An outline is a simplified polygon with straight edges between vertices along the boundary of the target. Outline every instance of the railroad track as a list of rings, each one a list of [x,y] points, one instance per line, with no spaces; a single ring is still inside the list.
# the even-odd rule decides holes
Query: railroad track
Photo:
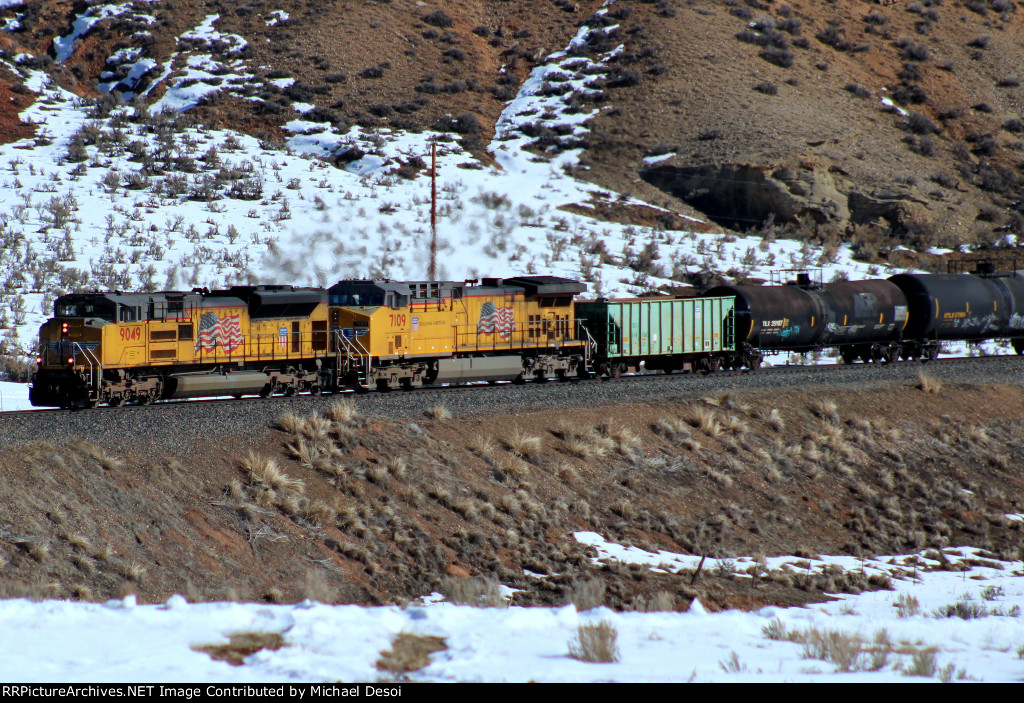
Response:
[[[618,404],[687,402],[722,392],[783,392],[810,388],[827,395],[829,388],[876,387],[880,384],[915,383],[921,371],[946,383],[1024,383],[1024,360],[1009,356],[976,358],[951,358],[926,362],[901,362],[884,365],[871,364],[771,367],[753,371],[726,371],[709,374],[655,374],[523,385],[506,384],[431,388],[404,392],[343,394],[354,399],[359,413],[367,418],[412,423],[429,423],[427,411],[442,405],[457,419],[476,418],[515,423],[515,416],[527,413],[606,408],[611,416]],[[72,411],[47,410],[0,413],[0,443],[10,445],[39,440],[55,443],[70,442],[79,439],[137,456],[173,456],[208,450],[212,444],[234,453],[258,447],[278,417],[287,412],[306,415],[325,410],[339,395],[282,398],[167,402],[152,405]]]
[[[42,408],[30,410],[0,412],[0,417],[30,413],[38,415],[66,415],[147,412],[167,408],[203,405],[208,407],[261,405],[279,408],[283,403],[308,401],[327,403],[342,397],[351,397],[361,399],[415,397],[421,399],[429,395],[440,399],[453,394],[480,392],[485,389],[520,388],[528,391],[536,388],[585,386],[589,384],[607,384],[612,385],[653,382],[654,379],[706,379],[710,385],[716,380],[750,376],[758,378],[785,375],[802,375],[827,372],[839,373],[852,377],[858,374],[884,369],[913,368],[920,372],[952,365],[993,363],[1002,364],[1015,359],[1024,375],[1024,359],[1014,355],[999,355],[978,357],[948,357],[925,361],[918,360],[894,362],[889,364],[875,363],[796,365],[772,366],[753,370],[747,369],[707,372],[665,374],[658,372],[625,375],[618,377],[571,378],[565,381],[532,382],[517,386],[509,382],[439,386],[428,386],[406,390],[362,393],[347,391],[337,394],[289,396],[230,398],[161,401],[148,405],[101,406],[89,409]]]

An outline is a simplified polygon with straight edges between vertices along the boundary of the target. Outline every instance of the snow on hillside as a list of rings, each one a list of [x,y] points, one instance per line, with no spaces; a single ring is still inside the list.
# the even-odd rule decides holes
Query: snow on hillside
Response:
[[[134,596],[101,604],[18,600],[0,601],[0,679],[11,682],[376,682],[394,675],[376,668],[382,653],[398,634],[441,637],[446,648],[432,655],[428,666],[408,675],[412,681],[665,682],[773,682],[1020,681],[1024,675],[1024,563],[996,561],[980,550],[963,547],[943,551],[949,570],[940,570],[936,552],[859,561],[852,557],[776,558],[763,566],[793,575],[830,567],[889,577],[893,589],[835,596],[829,602],[791,608],[766,607],[752,612],[728,611],[709,613],[695,600],[687,612],[615,612],[602,608],[579,612],[571,605],[559,608],[477,608],[443,602],[436,593],[407,608],[320,605],[309,601],[296,605],[225,603],[190,604],[177,594],[161,605],[137,605]],[[251,654],[239,668],[214,660],[197,647],[228,644],[232,636],[247,633],[277,633],[284,646]],[[618,661],[592,664],[568,656],[582,626],[593,627],[603,622],[614,628]],[[652,555],[606,542],[590,532],[577,536],[598,548],[598,559],[618,558],[669,571],[696,566],[697,558],[666,554]],[[736,559],[704,566],[751,582],[752,594],[761,574],[754,559]]]
[[[558,82],[582,88],[601,76],[601,60],[573,59],[559,51],[536,69],[504,111],[491,150],[499,167],[480,164],[448,134],[353,129],[340,134],[328,124],[295,119],[286,126],[292,135],[283,150],[242,134],[187,124],[175,113],[86,105],[39,73],[26,74],[27,84],[40,95],[21,117],[37,125],[37,136],[0,147],[0,328],[9,328],[0,351],[31,350],[38,325],[50,312],[54,296],[76,289],[159,289],[255,282],[326,284],[345,277],[425,278],[429,243],[429,156],[431,143],[438,144],[438,227],[440,275],[453,279],[531,273],[574,276],[588,281],[591,294],[630,294],[668,281],[673,272],[730,269],[767,278],[771,268],[823,265],[826,281],[834,275],[865,276],[877,272],[851,260],[847,249],[827,253],[790,241],[774,241],[606,223],[564,211],[563,206],[599,200],[635,204],[566,175],[580,153],[573,146],[593,112],[569,103]],[[169,86],[158,107],[186,109],[209,90],[226,89],[249,80],[244,60],[231,58],[246,40],[217,32],[215,15],[183,37],[190,48],[160,67],[158,80]],[[109,85],[159,68],[129,48],[112,57]],[[539,124],[557,136],[543,157],[523,149],[535,139]],[[81,20],[111,12],[122,6],[90,7]],[[584,41],[588,28],[583,27],[574,42]],[[214,57],[209,46],[228,47]]]
[[[4,412],[34,409],[29,402],[29,384],[0,381],[0,412]]]

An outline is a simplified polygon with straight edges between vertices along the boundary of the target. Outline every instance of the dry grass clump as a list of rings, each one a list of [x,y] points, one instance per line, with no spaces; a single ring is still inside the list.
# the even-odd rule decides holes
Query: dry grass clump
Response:
[[[332,403],[327,410],[327,416],[333,421],[337,423],[348,423],[356,419],[359,415],[355,402],[352,398],[342,398]]]
[[[726,391],[712,397],[706,397],[701,400],[707,404],[726,409],[733,409],[745,413],[749,411],[749,406],[741,401],[731,392]]]
[[[301,593],[306,600],[327,604],[331,604],[337,602],[339,595],[337,589],[330,585],[324,572],[320,569],[309,569],[305,575],[301,587]]]
[[[640,444],[640,438],[632,431],[625,427],[614,425],[609,422],[603,422],[595,429],[601,436],[609,440],[613,443],[613,447],[619,454],[626,455],[632,453]]]
[[[290,411],[282,414],[276,419],[276,426],[283,431],[296,435],[302,434],[306,434],[306,429],[307,423],[306,419]]]
[[[626,609],[638,612],[673,612],[676,608],[676,599],[674,595],[666,591],[660,591],[648,597],[640,595],[635,597]]]
[[[530,465],[519,456],[514,454],[510,455],[500,455],[493,460],[492,464],[495,470],[500,471],[521,480],[528,477],[530,473]]]
[[[689,410],[684,419],[692,426],[699,429],[710,437],[719,437],[724,431],[724,430],[718,419],[717,413],[710,408],[703,406],[695,406]]]
[[[48,545],[42,542],[34,540],[21,540],[15,543],[21,549],[28,554],[34,559],[39,562],[44,562],[49,559],[50,553]]]
[[[617,641],[617,630],[609,621],[601,621],[596,623],[587,623],[579,625],[577,635],[569,643],[569,656],[579,661],[595,663],[610,663],[618,661],[620,657]]]
[[[940,392],[943,386],[942,381],[921,372],[918,376],[917,388],[927,393],[936,393]]]
[[[320,447],[301,438],[300,438],[293,444],[290,443],[285,446],[291,454],[300,461],[301,464],[309,468],[316,468],[321,465],[324,452]]]
[[[424,411],[426,416],[436,420],[447,420],[453,418],[451,413],[444,405],[435,405]]]
[[[441,591],[448,601],[455,604],[479,607],[507,607],[508,601],[502,596],[499,583],[496,579],[479,577],[463,578],[449,577],[442,580]]]
[[[274,458],[262,456],[251,452],[241,460],[241,466],[250,476],[253,482],[276,492],[300,492],[305,488],[301,480],[291,478],[282,472]]]
[[[399,480],[406,478],[408,465],[406,461],[402,456],[396,455],[388,456],[384,461],[384,466],[392,476]]]
[[[554,468],[555,475],[562,481],[568,484],[573,484],[579,482],[580,476],[574,467],[566,463],[560,463]]]
[[[723,430],[737,436],[745,434],[749,429],[748,425],[743,419],[736,415],[730,413],[726,413],[721,417],[720,422]]]
[[[279,633],[251,632],[243,632],[229,635],[229,644],[193,646],[193,651],[207,653],[213,660],[224,661],[233,666],[241,666],[248,656],[262,650],[276,651],[284,647],[286,642]]]
[[[898,617],[903,618],[914,616],[920,614],[920,604],[917,598],[909,594],[903,593],[898,596],[897,601],[893,604],[897,611]]]
[[[785,422],[780,412],[777,408],[773,408],[765,412],[759,413],[759,419],[776,432],[781,432],[785,426]]]
[[[878,671],[887,665],[889,656],[894,649],[887,632],[883,629],[876,634],[873,643],[867,643],[860,637],[833,630],[822,630],[811,628],[805,631],[789,631],[780,620],[776,619],[761,629],[766,639],[795,642],[803,645],[802,657],[806,659],[813,659],[831,662],[842,672],[865,671]]]
[[[534,462],[538,459],[542,448],[542,441],[541,437],[528,435],[517,427],[510,437],[503,441],[507,450],[515,455]]]
[[[100,447],[81,439],[76,439],[71,442],[71,446],[83,454],[91,458],[101,465],[105,470],[115,470],[120,468],[124,465],[124,461],[110,454]],[[63,459],[52,446],[45,443],[40,443],[40,448],[42,452],[49,448],[53,452],[49,458],[59,463],[63,463]]]
[[[600,606],[604,604],[606,592],[606,585],[604,581],[600,579],[590,579],[590,580],[579,582],[573,587],[570,593],[570,599],[578,612],[583,612]]]
[[[420,635],[405,632],[401,632],[393,637],[390,649],[382,652],[375,665],[378,670],[387,672],[393,675],[404,675],[421,669],[430,664],[430,657],[433,653],[446,650],[447,646],[444,638],[436,636]]]
[[[386,467],[379,465],[374,465],[366,469],[366,479],[372,483],[386,487],[388,481],[389,473]]]
[[[834,401],[827,399],[820,399],[812,403],[810,407],[811,413],[823,421],[834,424],[838,424],[840,420],[839,418],[837,405]]]
[[[723,471],[709,465],[706,469],[706,476],[724,489],[729,489],[733,487],[734,483],[733,478]]]
[[[574,456],[582,458],[599,458],[607,456],[616,446],[615,441],[593,429],[582,435],[571,434],[565,437],[566,450]]]
[[[657,433],[672,441],[680,441],[690,437],[689,424],[678,418],[671,417],[660,419],[652,425],[652,430]]]
[[[93,551],[93,546],[89,540],[83,535],[67,533],[62,533],[61,537],[66,540],[71,547],[86,553]]]
[[[934,649],[924,649],[914,653],[910,666],[903,670],[904,676],[918,676],[930,678],[934,677],[938,668]]]

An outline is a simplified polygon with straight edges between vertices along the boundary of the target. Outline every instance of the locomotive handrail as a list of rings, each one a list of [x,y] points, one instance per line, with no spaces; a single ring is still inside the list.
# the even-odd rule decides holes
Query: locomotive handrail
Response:
[[[580,317],[564,320],[515,320],[511,322],[511,330],[507,339],[502,340],[497,332],[483,335],[489,339],[480,340],[479,323],[471,323],[453,326],[455,333],[455,350],[460,351],[472,351],[488,348],[492,350],[539,348],[560,343],[573,343],[588,344],[578,333],[574,339],[570,331],[572,322],[580,329],[583,321]],[[587,339],[593,340],[587,330]],[[543,326],[548,322],[548,327]]]
[[[72,349],[78,351],[72,356],[80,354],[85,358],[88,363],[89,369],[89,380],[90,384],[98,395],[102,373],[102,364],[92,351],[84,347],[78,342],[72,341]]]
[[[360,363],[361,370],[365,370],[365,377],[364,382],[368,385],[371,374],[372,366],[372,357],[368,349],[363,345],[358,336],[350,338],[346,337],[341,329],[332,330],[336,344],[336,353],[345,372],[351,371],[353,366],[352,359],[365,360],[365,363]]]
[[[579,330],[581,330],[586,336],[587,340],[586,344],[585,365],[588,371],[592,371],[592,363],[597,353],[597,343],[581,319],[575,321]]]

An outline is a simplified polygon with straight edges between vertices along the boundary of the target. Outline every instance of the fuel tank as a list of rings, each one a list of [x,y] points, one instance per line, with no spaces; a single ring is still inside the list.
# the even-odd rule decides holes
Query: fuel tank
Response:
[[[164,391],[163,397],[167,399],[176,399],[206,397],[225,395],[250,395],[260,393],[269,382],[265,373],[253,371],[238,371],[231,373],[197,373],[177,374],[170,377]]]

